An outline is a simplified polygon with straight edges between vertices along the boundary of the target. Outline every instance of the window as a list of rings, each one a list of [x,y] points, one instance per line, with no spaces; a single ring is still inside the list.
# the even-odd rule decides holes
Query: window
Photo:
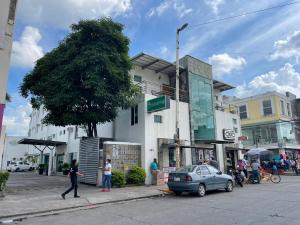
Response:
[[[53,134],[52,136],[53,140],[55,138],[55,134]]]
[[[214,174],[218,173],[220,171],[215,168],[216,167],[209,166],[208,166],[211,173]]]
[[[273,114],[272,109],[272,104],[271,100],[265,100],[262,102],[263,108],[263,115],[266,116],[271,115]]]
[[[134,75],[134,81],[140,83],[142,83],[142,77],[138,75]]]
[[[237,119],[233,119],[233,124],[236,125],[237,125]]]
[[[162,123],[162,116],[160,115],[154,115],[154,122],[157,123]]]
[[[242,119],[247,119],[248,115],[247,117],[247,109],[246,105],[242,105],[240,106],[239,107],[240,118]]]
[[[280,101],[281,105],[281,114],[284,115],[285,115],[285,106],[284,108],[285,104],[284,106],[284,101],[282,100]]]
[[[238,133],[238,129],[239,128],[235,127],[234,128],[235,133]]]
[[[137,106],[131,108],[131,125],[137,124],[138,122],[138,105],[135,105]]]
[[[62,135],[62,131],[60,131],[59,133],[60,137]]]
[[[290,105],[291,104],[287,103],[287,110],[288,116],[291,116]]]
[[[207,167],[205,166],[201,166],[201,174],[204,175],[209,175],[210,173]]]
[[[65,135],[65,130],[63,130],[63,134]]]

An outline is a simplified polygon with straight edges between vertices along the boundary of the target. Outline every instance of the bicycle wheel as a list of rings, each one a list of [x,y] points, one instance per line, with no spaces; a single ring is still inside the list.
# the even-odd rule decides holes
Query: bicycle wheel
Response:
[[[279,183],[281,181],[281,177],[278,175],[275,174],[271,175],[271,181],[274,183]]]

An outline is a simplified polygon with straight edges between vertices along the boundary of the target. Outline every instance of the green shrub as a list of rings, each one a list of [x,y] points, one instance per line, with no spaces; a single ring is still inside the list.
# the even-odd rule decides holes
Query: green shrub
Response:
[[[64,169],[68,170],[70,167],[71,166],[67,163],[65,163],[62,165],[62,169]]]
[[[9,177],[9,173],[7,172],[0,172],[0,191],[3,191],[6,185],[6,183]]]
[[[125,176],[123,172],[118,170],[113,170],[112,173],[112,186],[122,188],[120,187],[124,187],[126,183],[125,180]]]
[[[136,166],[135,166],[133,167],[129,170],[129,172],[127,178],[127,183],[132,184],[136,184],[140,185],[145,183],[146,173],[144,169],[140,167]]]

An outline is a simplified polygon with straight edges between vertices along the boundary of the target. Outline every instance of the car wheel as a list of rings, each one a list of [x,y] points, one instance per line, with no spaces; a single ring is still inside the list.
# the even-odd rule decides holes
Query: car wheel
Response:
[[[16,168],[15,172],[19,172],[21,170],[18,168]]]
[[[174,192],[176,196],[180,196],[182,193],[183,192],[177,191]]]
[[[229,180],[227,183],[225,190],[228,192],[232,192],[233,190],[233,182]]]
[[[199,197],[204,197],[206,193],[206,189],[204,185],[202,184],[200,184],[198,188],[197,195]]]

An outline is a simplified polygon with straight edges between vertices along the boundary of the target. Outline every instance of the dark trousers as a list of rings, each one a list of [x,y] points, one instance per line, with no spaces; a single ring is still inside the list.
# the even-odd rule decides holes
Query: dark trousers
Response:
[[[245,175],[246,178],[248,178],[248,173],[247,169],[244,169],[243,171]]]
[[[106,188],[110,189],[111,187],[111,179],[112,175],[104,175],[103,183],[103,187]]]
[[[65,195],[72,191],[74,188],[74,197],[77,196],[77,190],[78,188],[77,179],[71,179],[71,186],[68,190],[63,193],[63,195]]]

